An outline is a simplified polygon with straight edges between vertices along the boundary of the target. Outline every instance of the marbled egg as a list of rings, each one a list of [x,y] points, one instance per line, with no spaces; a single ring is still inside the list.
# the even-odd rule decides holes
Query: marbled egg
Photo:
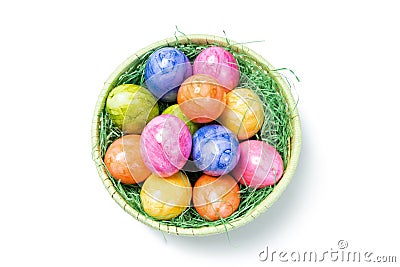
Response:
[[[237,137],[228,129],[220,125],[213,124],[215,125],[207,125],[200,128],[193,136],[193,142],[192,157],[195,165],[206,174],[213,176],[219,176],[230,172],[236,165],[240,157],[239,150],[239,143]]]
[[[200,216],[209,221],[214,221],[222,218],[226,218],[236,211],[240,203],[240,190],[236,180],[228,174],[226,174],[220,177],[214,177],[204,174],[197,180],[193,188],[193,205]]]
[[[192,188],[188,177],[182,172],[178,172],[171,176],[163,178],[153,173],[145,181],[141,189],[140,196],[142,207],[147,214],[158,220],[169,220],[179,215],[190,205],[192,194]]]
[[[162,114],[170,114],[175,116],[183,120],[188,127],[191,134],[193,135],[200,127],[200,125],[194,122],[189,120],[183,113],[178,104],[175,104],[168,107],[168,108],[164,110]]]
[[[144,73],[147,87],[154,95],[158,99],[168,102],[172,102],[176,101],[177,92],[180,86],[185,79],[192,75],[192,67],[186,55],[179,50],[171,47],[165,47],[155,51],[149,58],[146,64]]]
[[[121,183],[128,184],[132,184],[139,183],[145,180],[151,173],[144,163],[140,153],[140,135],[126,135],[120,138],[119,138],[112,143],[108,148],[105,154],[104,158],[104,162],[108,170],[113,177],[118,180],[121,180]]]
[[[226,98],[226,94],[223,87],[217,82],[219,81],[208,75],[198,74],[192,76],[185,80],[179,89],[177,99],[179,105],[185,116],[194,122],[199,123],[207,123],[216,119],[221,115],[225,108]]]
[[[162,177],[167,177],[176,173],[184,166],[190,155],[192,144],[192,140],[190,132],[187,126],[182,120],[175,116],[167,114],[164,114],[156,117],[147,124],[142,133],[140,143],[140,151],[144,162],[151,171]]]
[[[245,88],[237,88],[227,93],[226,108],[218,120],[223,125],[236,134],[239,140],[248,139],[257,133],[261,128],[264,121],[264,114],[263,105],[258,96],[252,90]]]
[[[255,140],[247,140],[239,144],[240,152],[240,160],[232,172],[232,174],[240,183],[253,188],[261,188],[267,186],[273,185],[281,179],[283,172],[283,162],[281,157],[274,147],[263,141]]]
[[[196,58],[193,64],[193,74],[205,74],[210,75],[217,79],[220,84],[224,86],[227,91],[231,90],[238,86],[240,75],[237,62],[233,55],[222,47],[213,46],[203,50]]]
[[[132,84],[123,84],[112,89],[107,98],[106,105],[106,110],[114,124],[122,130],[123,132],[133,134],[140,134],[148,121],[149,121],[159,114],[159,111],[157,102],[153,95],[146,89],[140,86]]]

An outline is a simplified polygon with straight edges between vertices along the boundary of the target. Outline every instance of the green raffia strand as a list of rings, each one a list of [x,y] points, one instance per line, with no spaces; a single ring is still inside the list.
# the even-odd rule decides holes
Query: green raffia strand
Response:
[[[281,156],[286,167],[289,155],[289,141],[291,134],[291,130],[289,108],[279,87],[274,80],[269,76],[274,73],[267,73],[259,68],[252,59],[243,53],[239,53],[232,49],[229,43],[226,49],[232,53],[237,60],[241,77],[247,77],[246,79],[241,78],[240,87],[246,87],[254,90],[261,99],[263,103],[265,114],[265,120],[262,128],[252,139],[262,140],[274,146]],[[204,219],[197,213],[194,207],[189,207],[178,216],[170,220],[161,220],[158,222],[165,225],[186,228],[195,228],[220,225],[222,224],[226,227],[231,221],[239,219],[253,209],[271,193],[273,186],[266,187],[259,189],[255,189],[239,184],[240,188],[241,201],[239,207],[232,215],[226,218],[211,222]],[[142,207],[140,199],[140,185],[125,185],[116,180],[107,172],[117,191],[126,202],[134,209],[148,218],[155,220],[145,213]],[[122,136],[122,132],[118,128],[114,126],[106,111],[104,109],[101,115],[100,130],[100,137],[101,157],[103,158],[108,146],[116,139]],[[168,46],[167,44],[149,51],[139,58],[139,64],[135,64],[119,77],[116,85],[132,83],[140,85],[144,83],[144,75],[145,63],[150,55],[157,49]],[[180,44],[177,39],[175,44],[168,45],[180,50],[187,55],[191,63],[201,51],[206,48],[217,44],[200,45],[189,42],[188,44]],[[169,106],[176,103],[166,103],[159,101],[160,114]],[[199,176],[199,173],[187,173],[192,185]]]

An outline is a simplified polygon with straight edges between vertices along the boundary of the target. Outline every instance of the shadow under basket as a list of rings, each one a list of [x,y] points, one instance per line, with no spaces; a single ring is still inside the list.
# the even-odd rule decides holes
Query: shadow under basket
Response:
[[[246,224],[253,220],[268,209],[281,195],[291,180],[296,168],[301,148],[301,130],[300,121],[295,101],[287,84],[280,74],[263,58],[249,48],[225,38],[209,35],[183,35],[165,39],[148,46],[134,54],[122,63],[110,76],[104,85],[95,108],[92,126],[92,155],[100,177],[107,191],[120,207],[137,220],[153,228],[170,234],[194,236],[200,236],[223,233]],[[284,105],[283,113],[287,122],[287,131],[283,146],[279,151],[284,160],[284,173],[279,182],[270,188],[269,192],[255,202],[255,204],[232,219],[226,218],[213,223],[193,226],[187,225],[175,225],[169,222],[156,220],[145,214],[137,206],[132,205],[118,189],[121,185],[111,177],[103,161],[105,144],[100,130],[104,125],[104,116],[106,100],[110,91],[119,84],[128,83],[144,84],[143,67],[147,59],[152,52],[159,48],[168,46],[180,49],[188,56],[191,61],[205,48],[212,45],[220,46],[230,51],[237,59],[240,72],[245,71],[250,75],[249,79],[269,79]],[[268,127],[263,127],[258,134],[259,139],[274,143],[268,139]],[[268,99],[268,94],[262,100],[265,105]],[[134,71],[136,75],[130,75]],[[192,52],[185,52],[185,49]],[[279,129],[276,134],[280,134]]]

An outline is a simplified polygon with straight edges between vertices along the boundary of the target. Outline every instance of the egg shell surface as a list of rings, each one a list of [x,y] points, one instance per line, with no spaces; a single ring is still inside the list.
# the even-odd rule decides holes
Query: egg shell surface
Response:
[[[116,87],[110,91],[106,101],[106,110],[114,124],[121,129],[124,133],[133,134],[140,134],[148,121],[149,121],[159,114],[159,111],[157,102],[153,95],[146,89],[140,86],[132,84],[124,84]]]
[[[274,147],[263,141],[257,140],[246,140],[239,144],[240,152],[240,159],[238,163],[231,173],[240,183],[253,188],[260,188],[272,185],[278,182],[282,176],[284,167],[282,159],[280,155]]]
[[[179,89],[177,99],[177,101],[183,113],[187,118],[196,123],[207,123],[217,119],[221,115],[225,108],[226,98],[226,94],[223,87],[218,82],[216,79],[208,75],[198,74],[199,75],[194,75],[185,80]]]
[[[168,102],[176,101],[177,93],[180,86],[185,79],[192,75],[192,67],[190,62],[186,55],[181,51],[175,48],[169,47],[165,47],[157,50],[151,54],[147,62],[146,63],[144,75],[147,88],[151,91],[156,98]]]
[[[105,154],[104,158],[104,162],[108,170],[113,177],[118,180],[121,180],[121,183],[128,184],[134,184],[142,182],[152,173],[146,166],[141,156],[140,151],[140,135],[126,135],[115,140],[108,148]]]
[[[183,172],[179,172],[167,177],[161,177],[153,173],[145,181],[141,189],[140,196],[142,207],[147,214],[158,220],[169,220],[181,214],[186,208],[190,206],[192,194],[192,188],[188,178]]]
[[[239,85],[240,74],[237,62],[233,55],[228,51],[221,47],[213,46],[203,50],[196,58],[193,64],[193,74],[205,74],[209,75],[213,77],[228,91],[233,89]]]
[[[193,203],[197,212],[198,212],[200,216],[207,220],[212,221],[227,217],[237,210],[240,203],[240,190],[236,180],[228,174],[226,174],[220,177],[214,177],[204,174],[196,182],[193,189]]]
[[[140,151],[144,162],[151,171],[162,177],[167,177],[176,173],[184,166],[190,155],[192,144],[192,139],[189,129],[183,121],[177,117],[169,114],[165,114],[156,117],[147,124],[142,133],[140,143]]]
[[[206,174],[213,176],[220,176],[230,172],[236,165],[240,157],[238,140],[234,134],[228,129],[220,125],[214,124],[201,127],[193,136],[193,142],[192,157],[195,165]]]
[[[239,140],[249,139],[257,133],[262,127],[264,120],[264,109],[261,101],[255,92],[247,88],[237,88],[227,93],[226,109],[218,119],[219,122],[236,134]]]

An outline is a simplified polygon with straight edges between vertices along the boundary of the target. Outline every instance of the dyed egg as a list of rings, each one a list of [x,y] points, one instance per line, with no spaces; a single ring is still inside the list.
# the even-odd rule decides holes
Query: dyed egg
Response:
[[[170,114],[175,116],[183,120],[188,127],[191,134],[193,135],[195,131],[197,131],[200,127],[200,125],[189,120],[183,113],[180,108],[178,104],[175,104],[168,107],[168,108],[164,110],[162,114]]]
[[[283,162],[281,157],[274,147],[263,141],[255,140],[247,140],[239,144],[240,152],[240,160],[234,169],[231,174],[241,183],[252,188],[260,188],[272,185],[276,183],[280,180],[283,173]]]
[[[200,128],[193,136],[193,144],[192,157],[195,165],[206,174],[213,176],[219,176],[230,172],[236,165],[239,159],[239,142],[235,135],[228,129],[220,125],[208,125]]]
[[[206,175],[202,175],[196,182],[193,189],[193,203],[196,210],[200,216],[207,220],[212,221],[227,217],[237,210],[240,203],[240,190],[236,180],[231,176],[226,174],[218,178]]]
[[[114,141],[108,148],[105,154],[104,158],[104,162],[108,170],[113,177],[118,180],[125,184],[132,184],[139,183],[145,180],[151,173],[144,163],[141,156],[139,152],[140,148],[140,135],[126,135]]]
[[[206,74],[211,76],[217,79],[219,83],[225,87],[228,91],[233,89],[238,86],[240,75],[237,62],[233,55],[222,47],[213,46],[205,49],[197,56],[193,64],[193,74]]]
[[[187,57],[184,53],[177,49],[169,47],[165,47],[157,50],[152,54],[150,56],[146,64],[144,75],[148,89],[153,93],[156,98],[168,102],[176,101],[177,92],[180,86],[185,79],[192,75],[192,66]]]
[[[208,123],[218,118],[222,113],[225,107],[226,99],[226,94],[222,86],[212,76],[199,74],[198,75],[194,75],[185,80],[181,86],[178,92],[177,100],[180,107],[185,116],[194,122],[199,123]]]
[[[255,135],[261,128],[264,121],[264,114],[263,105],[258,96],[252,90],[245,88],[238,88],[227,93],[226,108],[218,120],[223,125],[236,134],[239,140],[247,139]]]
[[[158,105],[153,95],[146,89],[137,85],[131,84],[123,84],[112,89],[107,98],[106,105],[106,109],[113,123],[125,133],[140,134],[145,126],[147,122],[159,114]]]
[[[153,172],[162,177],[167,177],[176,173],[184,166],[190,155],[192,144],[192,140],[190,132],[187,126],[182,120],[175,116],[167,114],[164,114],[156,117],[147,124],[142,133],[140,143],[140,149],[143,160],[147,167]]]
[[[143,209],[149,215],[159,220],[169,220],[179,215],[190,205],[192,194],[192,190],[190,182],[187,176],[183,172],[178,172],[171,176],[163,178],[153,173],[146,180],[141,188],[140,197]]]

